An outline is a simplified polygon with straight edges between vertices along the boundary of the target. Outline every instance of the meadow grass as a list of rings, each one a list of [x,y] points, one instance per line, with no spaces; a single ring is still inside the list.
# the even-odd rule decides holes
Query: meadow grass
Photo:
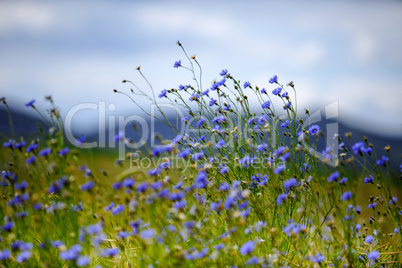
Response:
[[[126,158],[115,162],[106,154],[86,149],[84,136],[77,140],[80,149],[65,141],[63,122],[51,98],[47,97],[51,107],[46,120],[50,125],[44,132],[41,140],[8,139],[4,141],[1,156],[2,163],[0,225],[0,265],[7,267],[228,267],[258,266],[267,267],[401,267],[401,208],[398,204],[398,178],[402,170],[391,170],[390,147],[376,153],[370,141],[363,137],[361,142],[350,144],[349,134],[344,137],[333,135],[334,147],[328,147],[321,151],[321,159],[317,158],[319,143],[327,134],[317,125],[309,125],[310,111],[304,110],[305,119],[301,118],[297,110],[296,89],[293,81],[284,86],[276,76],[271,77],[266,89],[237,80],[225,69],[220,74],[221,78],[205,89],[202,84],[202,70],[195,56],[188,56],[182,45],[178,43],[188,61],[187,67],[180,61],[174,62],[174,68],[189,70],[195,85],[184,85],[157,93],[148,82],[138,66],[139,75],[149,84],[149,91],[142,90],[129,80],[122,81],[134,87],[127,91],[113,90],[128,97],[140,108],[139,97],[143,97],[155,104],[159,112],[155,117],[178,133],[172,140],[160,138],[160,145],[127,152]],[[179,110],[175,121],[165,114],[160,100],[167,101],[189,115],[181,118]],[[129,138],[120,132],[115,138],[116,142],[129,144]],[[146,168],[139,164],[144,158],[155,164]],[[33,100],[25,105],[40,113]],[[255,112],[255,104],[251,99],[258,100],[259,112]],[[6,100],[2,99],[3,104],[8,108]],[[183,126],[186,134],[180,134]]]

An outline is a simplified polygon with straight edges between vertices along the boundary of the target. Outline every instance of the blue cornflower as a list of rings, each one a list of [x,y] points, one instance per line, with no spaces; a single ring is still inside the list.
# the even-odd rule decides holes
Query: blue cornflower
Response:
[[[132,188],[135,184],[135,180],[133,179],[134,178],[128,177],[123,181],[123,186],[127,188]]]
[[[14,186],[16,191],[17,190],[25,191],[25,189],[26,189],[28,185],[27,181],[24,180],[24,181],[19,184],[17,182]]]
[[[226,182],[224,182],[219,186],[219,190],[224,191],[226,191],[230,189],[230,185]]]
[[[102,252],[100,254],[101,257],[113,257],[119,254],[120,252],[121,251],[117,248],[109,248],[102,250]]]
[[[123,212],[125,208],[125,206],[121,204],[120,204],[115,207],[111,209],[111,212],[113,215],[117,215]]]
[[[272,92],[273,95],[279,95],[281,92],[282,88],[278,87],[279,88],[274,89]]]
[[[286,122],[281,123],[281,127],[285,128],[289,126],[290,125],[290,121],[288,120],[284,121]]]
[[[255,243],[253,241],[249,241],[245,243],[244,243],[239,250],[242,255],[246,255],[249,254],[254,251],[255,247]]]
[[[4,260],[12,258],[11,257],[11,251],[8,249],[3,249],[5,250],[0,250],[0,261]]]
[[[374,177],[371,175],[370,174],[368,178],[367,176],[364,180],[364,183],[374,183],[373,180],[374,182]]]
[[[344,201],[350,200],[352,197],[352,191],[347,191],[346,193],[345,191],[341,197],[341,200]]]
[[[390,161],[388,160],[390,159],[386,156],[382,155],[381,159],[378,159],[376,162],[377,165],[384,165],[385,167],[386,162]]]
[[[146,191],[148,187],[148,183],[146,182],[141,183],[140,185],[138,185],[136,189],[138,193],[142,193]]]
[[[167,93],[167,90],[165,89],[163,89],[158,96],[159,98],[166,97]]]
[[[236,199],[234,197],[228,196],[225,201],[224,204],[224,208],[227,210],[231,209],[233,207],[237,204]]]
[[[181,135],[177,135],[173,140],[172,138],[172,143],[175,144],[179,143],[181,141],[182,137]]]
[[[250,82],[246,81],[243,86],[245,90],[247,87],[251,87],[251,86]]]
[[[191,97],[188,99],[191,101],[197,101],[199,98],[200,97],[198,93],[192,93]]]
[[[286,191],[288,191],[294,187],[298,186],[299,183],[298,182],[296,178],[291,178],[283,182],[283,187],[284,187]]]
[[[206,90],[202,92],[202,94],[203,96],[208,95],[209,91],[209,89],[206,89]]]
[[[292,103],[289,101],[288,103],[283,106],[283,108],[284,110],[289,109],[290,109]]]
[[[282,95],[282,98],[284,98],[288,97],[288,92],[284,92]]]
[[[203,151],[201,151],[201,152],[193,154],[192,157],[194,161],[200,160],[201,159],[205,156]]]
[[[228,105],[224,107],[225,112],[226,111],[230,111],[231,107],[230,104],[226,104]]]
[[[175,62],[173,67],[175,68],[179,68],[177,67],[181,66],[181,60]]]
[[[347,177],[343,177],[340,182],[340,183],[345,184],[347,184],[345,183],[349,180],[348,179]]]
[[[285,165],[283,164],[281,164],[277,166],[278,167],[274,169],[274,174],[278,174],[283,172],[285,169]]]
[[[200,118],[197,122],[196,125],[198,128],[202,126],[204,124],[205,120],[204,118]]]
[[[89,181],[86,183],[81,185],[81,190],[84,191],[88,191],[94,187],[94,183],[93,181]]]
[[[285,201],[288,196],[287,194],[279,194],[276,201],[277,201],[277,203],[279,206]]]
[[[267,92],[265,88],[264,87],[261,91],[261,94],[267,94]]]
[[[19,263],[20,263],[24,262],[30,258],[31,256],[31,252],[29,251],[23,251],[14,259]]]
[[[264,114],[260,116],[257,121],[259,123],[257,124],[263,125],[267,123],[268,121],[268,115]]]
[[[68,154],[69,153],[69,149],[70,148],[66,147],[62,149],[58,152],[59,157],[60,156],[64,156]]]
[[[272,84],[277,82],[277,75],[274,75],[271,79],[270,77],[269,83],[271,83]]]
[[[85,266],[88,266],[90,263],[90,258],[87,256],[81,256],[77,258],[76,262],[77,266],[81,267]]]
[[[368,205],[368,208],[370,208],[374,209],[376,207],[377,203],[372,203]]]
[[[212,106],[216,104],[217,102],[218,101],[212,98],[211,99],[209,103],[209,106]]]
[[[315,135],[319,132],[320,128],[318,125],[312,125],[311,127],[310,125],[309,132],[310,134]]]
[[[261,143],[263,144],[259,144],[256,149],[258,151],[266,151],[266,150],[268,146],[266,143]]]
[[[150,239],[152,238],[156,235],[156,231],[155,230],[151,228],[152,229],[148,229],[141,231],[139,235],[141,239]]]
[[[355,155],[356,154],[360,154],[362,155],[363,153],[367,153],[368,151],[367,147],[366,149],[363,142],[356,142],[352,147],[352,149]]]
[[[86,136],[85,135],[81,135],[80,138],[78,138],[75,142],[77,146],[81,146],[84,142],[85,144],[86,138]]]
[[[336,181],[339,177],[340,175],[338,171],[335,172],[329,175],[328,179],[327,177],[328,182],[332,183],[332,182]]]
[[[223,76],[227,75],[228,71],[227,69],[223,69],[220,74],[222,76]]]
[[[5,231],[9,231],[8,232],[12,230],[14,226],[14,222],[10,221],[8,222],[6,222],[2,227],[1,225],[1,230]]]
[[[29,153],[37,149],[38,148],[38,144],[36,143],[29,145],[26,150],[27,153]]]
[[[205,188],[209,183],[206,173],[200,171],[197,175],[194,180],[195,182],[196,187],[200,189]]]
[[[365,239],[365,242],[368,244],[372,243],[374,241],[374,237],[372,235],[368,235]]]
[[[225,145],[225,141],[223,140],[221,140],[217,142],[216,147],[217,148],[221,148]]]
[[[253,164],[254,162],[254,158],[249,156],[244,156],[244,157],[238,160],[239,164],[240,165],[247,168]]]
[[[179,201],[178,201],[174,203],[173,207],[178,210],[181,209],[185,208],[187,203],[188,202],[184,199]]]
[[[267,101],[262,104],[262,108],[268,109],[270,106],[270,101]]]
[[[124,139],[124,131],[119,131],[119,133],[115,135],[114,140],[116,142],[125,140]]]
[[[161,173],[161,169],[158,167],[159,168],[152,169],[148,171],[148,174],[151,176],[156,176],[160,174]]]
[[[228,167],[224,165],[220,167],[220,172],[221,174],[225,174],[229,172],[229,167]]]
[[[107,211],[111,210],[114,206],[115,205],[114,202],[111,202],[110,205],[107,206],[103,209],[106,211]]]
[[[380,254],[379,251],[375,250],[367,254],[367,258],[372,261],[373,261],[377,260]]]
[[[321,255],[319,252],[314,256],[315,255],[310,256],[309,260],[310,258],[310,262],[311,261],[314,263],[320,263],[324,261],[325,260],[325,256]]]
[[[34,106],[35,100],[31,100],[31,101],[25,104],[25,107],[30,107],[34,108]]]
[[[226,122],[226,118],[222,115],[217,117],[216,117],[212,119],[212,123],[217,124],[215,123],[220,124]]]
[[[255,265],[259,263],[259,258],[255,256],[254,256],[250,258],[245,262],[245,265]]]
[[[204,141],[205,139],[205,135],[201,135],[199,139],[196,140],[198,141]]]
[[[51,148],[46,148],[44,149],[39,152],[39,156],[43,157],[49,155],[51,152]]]
[[[223,201],[219,200],[216,202],[212,202],[211,205],[211,209],[215,211],[221,210],[222,208],[222,202]]]
[[[184,158],[188,157],[191,153],[190,149],[187,148],[183,150],[184,151],[179,152],[177,156],[180,158]]]

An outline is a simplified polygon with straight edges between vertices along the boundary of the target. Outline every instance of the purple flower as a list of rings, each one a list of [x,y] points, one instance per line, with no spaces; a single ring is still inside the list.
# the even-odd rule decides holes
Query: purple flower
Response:
[[[195,184],[197,188],[201,189],[206,187],[209,183],[208,178],[207,180],[207,176],[205,172],[201,172],[201,170],[195,178]]]
[[[310,134],[315,135],[319,132],[320,128],[318,125],[312,125],[311,127],[310,125],[309,132]]]
[[[286,122],[281,123],[281,127],[285,128],[289,126],[290,122],[289,120],[284,121]]]
[[[88,256],[79,256],[81,257],[77,258],[76,262],[77,266],[82,267],[82,266],[86,266],[90,264],[90,260]]]
[[[262,104],[262,108],[268,109],[270,106],[270,101],[267,101]]]
[[[85,135],[81,135],[79,139],[78,137],[78,141],[77,139],[76,142],[75,142],[77,146],[79,146],[83,144],[84,142],[85,144],[86,139]]]
[[[274,174],[278,174],[283,172],[285,169],[285,165],[283,164],[281,164],[277,166],[278,167],[274,169]]]
[[[211,99],[209,103],[209,106],[212,106],[216,104],[217,102],[218,101],[212,98]]]
[[[229,172],[229,167],[225,166],[221,166],[220,168],[220,172],[221,174],[225,174]]]
[[[185,158],[189,156],[191,154],[190,149],[187,148],[183,150],[184,151],[179,152],[177,156],[180,158]]]
[[[24,262],[30,258],[31,256],[31,252],[29,251],[23,251],[14,259],[19,263],[20,263]]]
[[[102,250],[102,252],[100,254],[101,257],[113,257],[119,254],[120,252],[121,251],[117,248],[109,248]]]
[[[377,260],[380,254],[377,250],[375,250],[367,254],[367,258],[372,261],[373,261]]]
[[[116,142],[125,140],[124,139],[124,133],[123,131],[119,131],[119,132],[116,136],[115,134],[114,141]]]
[[[223,76],[227,75],[228,71],[227,69],[223,69],[220,74],[222,76]]]
[[[314,263],[320,263],[324,261],[325,260],[325,256],[324,256],[319,253],[318,253],[314,256],[315,255],[310,256],[309,260],[310,258],[310,262],[311,261]]]
[[[148,171],[148,174],[151,176],[156,176],[160,174],[161,173],[161,169],[159,168],[155,168],[157,169],[152,169]]]
[[[335,172],[329,175],[328,179],[327,177],[328,182],[332,183],[332,182],[336,181],[339,177],[340,175],[338,171]]]
[[[120,204],[115,207],[111,209],[111,212],[113,215],[117,215],[123,212],[125,208],[125,206],[121,204]]]
[[[148,187],[148,183],[146,182],[141,183],[140,185],[138,185],[136,189],[138,193],[142,193],[146,191]]]
[[[39,156],[43,157],[49,155],[51,152],[51,148],[46,148],[44,149],[39,152]]]
[[[34,106],[35,100],[31,100],[31,101],[25,104],[25,107],[30,107],[34,108]]]
[[[149,239],[153,238],[156,234],[156,231],[153,229],[146,229],[148,230],[141,231],[139,235],[141,239]]]
[[[372,243],[374,241],[374,237],[372,235],[368,235],[365,239],[365,242],[368,244]]]
[[[8,232],[12,230],[14,226],[14,222],[10,221],[6,223],[2,226],[1,225],[1,230],[5,231],[9,231]]]
[[[254,158],[249,156],[244,156],[244,157],[238,160],[239,164],[240,165],[247,168],[253,164],[254,160]]]
[[[159,98],[166,97],[167,93],[167,90],[165,89],[163,89],[158,96]]]
[[[67,147],[65,148],[60,150],[58,153],[59,156],[64,156],[68,154],[69,152],[69,148]]]
[[[3,249],[5,250],[1,250],[0,253],[0,261],[5,260],[11,258],[11,251],[8,249]]]
[[[225,141],[223,140],[221,140],[217,142],[216,147],[217,148],[221,148],[225,145]]]
[[[245,265],[255,265],[259,263],[259,258],[255,256],[254,256],[250,258],[246,261]]]
[[[274,89],[272,92],[273,95],[279,95],[281,92],[282,88],[278,87],[279,88]]]
[[[364,180],[364,183],[374,183],[373,180],[374,182],[374,177],[371,175],[370,174],[368,178],[367,176]]]
[[[243,86],[245,90],[247,87],[251,87],[251,86],[250,82],[246,81]]]
[[[245,243],[241,246],[240,250],[239,250],[242,255],[245,255],[249,254],[254,251],[255,247],[255,243],[253,241],[249,241]]]
[[[264,87],[261,91],[261,94],[267,94],[267,92],[265,88]]]
[[[345,191],[341,197],[341,200],[344,201],[350,200],[352,197],[352,191],[347,191],[346,193]]]
[[[277,201],[277,203],[279,206],[285,201],[288,196],[288,194],[279,194],[276,201]]]
[[[364,143],[362,142],[356,142],[352,147],[352,149],[354,153],[355,154],[359,154],[363,155],[363,153],[365,153],[369,152],[367,148],[364,147]]]
[[[377,203],[372,203],[368,205],[368,208],[370,208],[374,209],[376,207]]]
[[[93,181],[89,181],[86,183],[81,185],[81,190],[84,191],[88,191],[94,187],[94,183]]]
[[[220,200],[216,201],[218,202],[212,202],[211,205],[211,209],[215,211],[218,211],[220,209],[222,205],[222,201]]]
[[[198,128],[202,126],[204,124],[205,120],[204,118],[200,118],[197,122],[196,125]]]
[[[289,179],[285,181],[284,181],[283,185],[286,191],[288,191],[292,188],[298,186],[298,182],[296,178],[291,178]]]
[[[181,60],[177,61],[176,61],[173,66],[175,68],[179,68],[177,67],[181,66]]]
[[[277,82],[277,75],[274,75],[271,79],[270,77],[269,83],[272,84]]]

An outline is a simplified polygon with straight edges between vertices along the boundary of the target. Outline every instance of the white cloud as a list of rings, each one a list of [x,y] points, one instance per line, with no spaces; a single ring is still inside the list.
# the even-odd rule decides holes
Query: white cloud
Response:
[[[10,30],[21,29],[31,31],[40,31],[45,29],[49,27],[52,23],[54,19],[54,14],[49,6],[42,4],[26,2],[13,2],[12,4],[2,2],[4,3],[0,3],[0,33]]]

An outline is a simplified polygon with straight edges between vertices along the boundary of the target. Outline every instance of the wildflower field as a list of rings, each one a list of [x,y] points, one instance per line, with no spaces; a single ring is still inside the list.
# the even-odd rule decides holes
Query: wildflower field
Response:
[[[129,80],[124,80],[123,88],[113,92],[129,98],[141,109],[142,98],[154,103],[159,113],[153,116],[172,129],[174,137],[158,137],[158,145],[133,148],[131,138],[121,131],[114,138],[115,143],[127,147],[124,155],[115,161],[109,157],[108,162],[95,151],[88,153],[85,136],[78,137],[73,145],[66,140],[62,117],[51,97],[46,98],[50,106],[45,120],[49,123],[39,139],[25,140],[19,137],[3,137],[1,153],[0,267],[242,267],[246,266],[269,267],[401,267],[402,262],[400,189],[399,181],[402,171],[401,159],[390,159],[390,146],[375,152],[369,139],[362,137],[360,142],[352,143],[350,136],[333,133],[329,140],[325,129],[310,123],[310,111],[297,106],[297,82],[283,83],[277,75],[268,76],[266,86],[254,86],[252,82],[236,80],[228,70],[223,69],[218,80],[207,86],[202,84],[202,69],[195,56],[189,56],[178,41],[184,60],[175,62],[173,67],[189,73],[194,82],[171,89],[154,90],[138,66],[139,75],[150,87],[142,90]],[[178,108],[174,120],[164,110],[163,102]],[[43,113],[37,109],[34,100],[25,105],[34,112]],[[325,139],[333,143],[320,148]],[[2,103],[8,111],[7,101],[3,97]],[[399,169],[390,169],[397,161]],[[141,166],[147,161],[152,167]],[[10,128],[14,127],[10,113]]]

